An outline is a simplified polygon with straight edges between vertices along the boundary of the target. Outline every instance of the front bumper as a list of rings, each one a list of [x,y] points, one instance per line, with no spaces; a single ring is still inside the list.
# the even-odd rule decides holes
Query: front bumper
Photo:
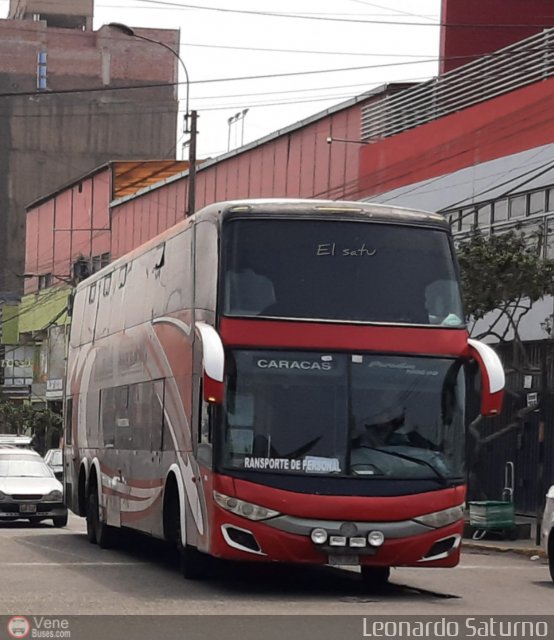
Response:
[[[4,520],[25,519],[46,519],[56,517],[64,517],[67,513],[67,508],[62,502],[45,502],[37,501],[35,502],[19,500],[4,500],[0,502],[0,521]]]
[[[458,565],[464,520],[437,529],[423,526],[412,521],[398,522],[342,522],[279,517],[263,521],[251,521],[217,507],[214,511],[214,530],[209,551],[214,556],[233,560],[292,563],[386,566],[452,567]],[[347,544],[342,547],[332,547],[313,543],[308,533],[315,528],[323,528],[332,533],[341,528],[345,531],[356,531],[345,536],[367,536],[368,531],[382,531],[386,537],[381,547],[352,548]]]

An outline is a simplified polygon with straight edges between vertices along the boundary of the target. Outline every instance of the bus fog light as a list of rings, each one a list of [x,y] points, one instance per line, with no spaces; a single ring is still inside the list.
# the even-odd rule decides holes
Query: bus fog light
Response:
[[[325,530],[321,528],[313,529],[310,535],[311,539],[314,544],[324,544],[327,540],[328,536]]]
[[[369,546],[378,547],[383,545],[385,539],[384,534],[380,531],[373,531],[368,534],[367,540],[368,539]]]
[[[330,546],[346,546],[346,544],[347,540],[345,536],[330,536],[329,541]]]
[[[366,539],[363,537],[351,537],[349,541],[349,546],[352,547],[366,547]]]

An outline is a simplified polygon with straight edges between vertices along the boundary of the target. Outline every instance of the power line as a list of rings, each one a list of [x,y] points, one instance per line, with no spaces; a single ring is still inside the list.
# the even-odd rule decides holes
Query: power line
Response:
[[[387,7],[363,0],[349,0],[352,2],[363,5],[386,10],[395,13],[402,15],[406,15],[430,20],[437,19],[435,16],[431,16],[413,13],[393,8]]]
[[[327,69],[308,70],[270,74],[261,74],[249,76],[242,76],[223,78],[216,78],[192,81],[191,85],[257,80],[304,76],[332,73],[341,73],[351,71],[360,71],[418,64],[424,64],[436,61],[428,60],[387,63],[379,65],[368,65]],[[0,93],[0,97],[26,97],[31,96],[38,97],[55,95],[93,93],[132,90],[152,88],[168,87],[186,84],[185,82],[173,82],[171,83],[149,83],[145,84],[105,87],[97,87],[73,89],[61,89],[45,91],[8,92]]]
[[[383,53],[351,52],[326,50],[326,51],[317,50],[291,49],[237,46],[180,42],[180,46],[230,50],[253,51],[261,52],[280,53],[308,54],[321,55],[374,57],[405,58],[428,58],[432,60],[437,60],[436,56],[415,54]]]
[[[379,64],[344,67],[329,69],[321,69],[243,76],[194,80],[187,83],[192,85],[272,79],[291,77],[303,77],[313,75],[359,71],[426,64],[457,60],[471,60],[476,57],[464,55],[421,59]],[[55,95],[80,94],[107,92],[113,92],[179,86],[188,84],[184,82],[148,83],[113,86],[92,87],[75,89],[63,89],[40,91],[10,92],[0,93],[0,97],[25,97],[32,96],[37,98]],[[479,58],[508,57],[520,56],[527,53],[542,52],[546,53],[550,51],[549,47],[536,47],[508,52],[501,51],[479,56]],[[394,82],[401,82],[395,79]]]
[[[343,18],[334,18],[318,15],[304,15],[296,13],[290,13],[268,12],[225,8],[221,7],[208,7],[197,5],[178,3],[173,3],[162,0],[140,0],[142,3],[160,6],[167,6],[177,9],[194,9],[202,11],[214,12],[219,13],[249,15],[263,17],[272,17],[288,19],[351,23],[358,24],[393,25],[398,26],[419,26],[465,28],[505,29],[508,28],[545,28],[545,24],[528,23],[510,24],[460,23],[446,23],[438,21],[433,23],[423,22],[393,21],[391,20],[383,21]],[[554,23],[554,15],[552,19]]]

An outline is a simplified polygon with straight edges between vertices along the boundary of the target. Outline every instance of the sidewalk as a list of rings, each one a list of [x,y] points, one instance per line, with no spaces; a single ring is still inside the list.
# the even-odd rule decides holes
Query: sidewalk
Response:
[[[462,545],[462,549],[489,552],[508,552],[515,553],[529,557],[538,556],[542,558],[546,558],[546,552],[543,547],[536,545],[535,541],[536,529],[536,523],[534,518],[516,517],[517,534],[520,534],[516,540],[511,540],[495,532],[488,532],[483,539],[475,540],[472,537],[473,531],[467,523]]]

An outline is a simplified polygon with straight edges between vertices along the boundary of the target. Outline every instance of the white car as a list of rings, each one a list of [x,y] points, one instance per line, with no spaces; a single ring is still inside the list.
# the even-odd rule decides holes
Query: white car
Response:
[[[55,477],[53,471],[35,451],[0,445],[0,522],[24,519],[34,522],[51,519],[55,527],[65,527],[68,520],[68,512],[63,499],[63,486]]]
[[[550,574],[553,581],[554,581],[554,485],[550,487],[550,488],[546,496],[546,503],[542,523],[542,541],[548,556]]]

